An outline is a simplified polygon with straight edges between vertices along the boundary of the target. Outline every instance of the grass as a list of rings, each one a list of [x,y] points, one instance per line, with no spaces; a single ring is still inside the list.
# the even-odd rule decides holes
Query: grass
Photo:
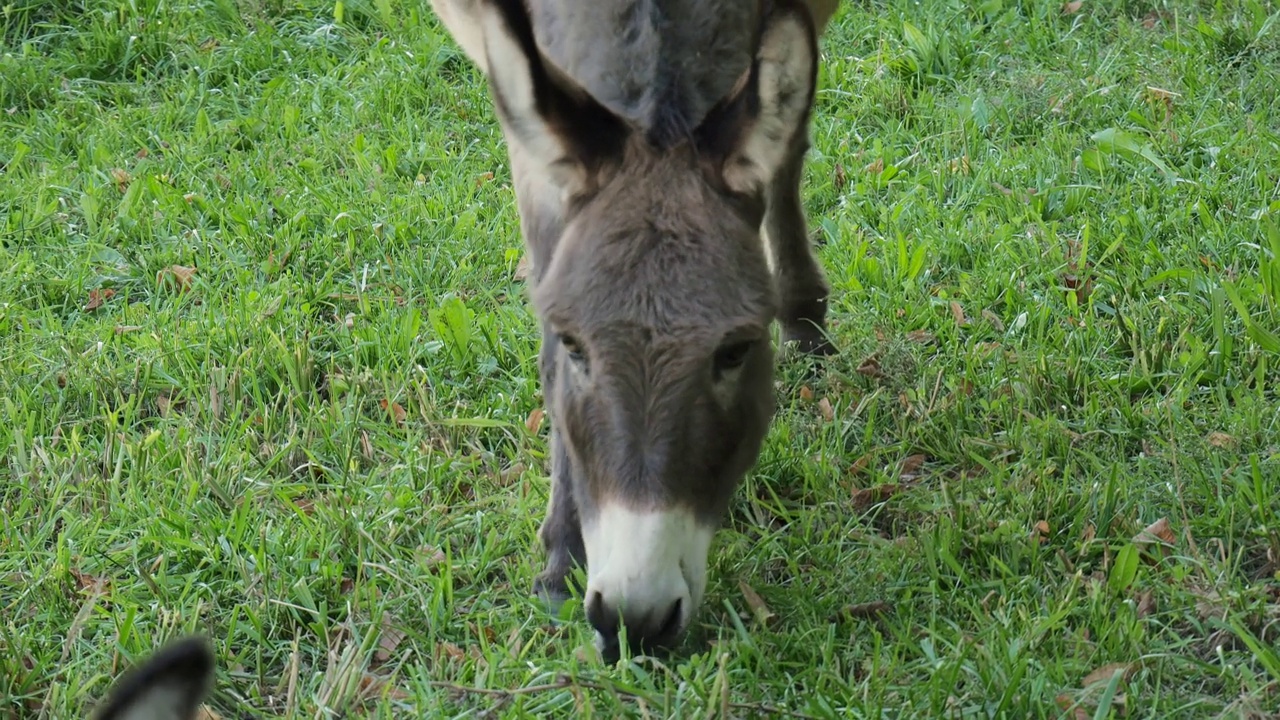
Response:
[[[225,717],[442,716],[752,717],[780,707],[809,717],[1265,718],[1280,701],[1280,98],[1280,7],[1272,0],[1084,2],[881,0],[844,6],[826,38],[805,201],[833,286],[833,332],[843,352],[812,379],[796,363],[779,366],[780,410],[764,450],[714,547],[707,603],[688,645],[675,657],[604,666],[587,652],[591,630],[576,607],[557,623],[528,594],[541,559],[535,536],[547,496],[545,426],[525,425],[538,406],[535,324],[514,274],[521,250],[505,152],[483,82],[421,2],[405,0],[16,0],[4,6],[0,93],[0,717],[74,717],[102,696],[114,674],[179,633],[209,632],[219,655],[213,707]],[[743,584],[768,607],[751,609]]]

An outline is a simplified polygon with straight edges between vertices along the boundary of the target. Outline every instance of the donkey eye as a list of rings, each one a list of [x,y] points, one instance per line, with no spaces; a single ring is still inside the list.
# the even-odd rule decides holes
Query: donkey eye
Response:
[[[741,367],[754,344],[753,340],[733,343],[723,346],[716,351],[714,358],[715,370],[720,373]]]
[[[559,337],[561,343],[570,359],[576,363],[580,363],[584,361],[585,357],[578,341],[572,336],[562,333]]]

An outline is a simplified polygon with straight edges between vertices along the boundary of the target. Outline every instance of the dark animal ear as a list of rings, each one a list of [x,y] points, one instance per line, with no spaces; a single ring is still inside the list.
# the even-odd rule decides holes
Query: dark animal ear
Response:
[[[479,12],[489,84],[494,103],[508,136],[556,185],[569,191],[579,189],[603,163],[620,157],[629,132],[628,125],[548,62],[537,47],[529,14],[522,0],[485,0]]]
[[[800,2],[778,2],[764,22],[755,59],[750,69],[735,91],[708,113],[695,135],[701,151],[721,163],[721,175],[729,189],[744,193],[757,191],[772,178],[786,159],[796,134],[805,132],[813,104],[817,74],[817,41],[812,18]]]
[[[108,698],[93,715],[94,720],[193,720],[199,705],[208,691],[213,677],[214,656],[202,637],[189,637],[166,647],[129,672],[114,685]]]

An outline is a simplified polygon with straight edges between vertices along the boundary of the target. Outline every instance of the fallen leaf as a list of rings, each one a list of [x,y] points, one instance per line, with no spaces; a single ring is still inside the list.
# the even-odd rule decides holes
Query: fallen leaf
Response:
[[[981,313],[981,317],[991,324],[997,332],[1004,332],[1005,326],[1001,318],[989,309],[984,308]]]
[[[115,326],[114,331],[117,335],[123,334],[140,330],[142,329],[141,326],[129,325],[121,325],[119,326]]]
[[[926,330],[919,329],[907,332],[906,335],[906,339],[911,342],[925,344],[933,342],[935,338],[934,335]]]
[[[1122,680],[1128,680],[1136,669],[1134,665],[1130,663],[1109,663],[1098,668],[1086,675],[1082,681],[1081,686],[1086,688],[1096,683],[1105,682],[1109,682],[1112,676],[1118,671],[1123,672]]]
[[[757,592],[744,581],[739,581],[739,587],[744,597],[747,604],[756,620],[762,625],[770,627],[777,623],[778,617],[767,605]]]
[[[867,358],[856,368],[856,372],[865,376],[878,379],[886,377],[878,361],[877,357],[874,355]]]
[[[494,172],[485,172],[479,176],[476,180],[476,186],[480,187],[494,178]]]
[[[886,601],[873,601],[871,602],[848,605],[841,609],[831,620],[831,622],[838,622],[843,619],[857,619],[874,617],[889,612],[891,607]]]
[[[517,281],[523,281],[527,279],[530,271],[530,262],[528,254],[525,254],[521,256],[513,273],[513,279]]]
[[[955,301],[950,301],[949,306],[953,319],[957,326],[963,326],[967,324],[967,320],[963,308],[959,302]]]
[[[800,387],[799,394],[800,399],[807,402],[812,401],[814,397],[814,393],[812,389],[806,385]]]
[[[871,174],[880,174],[884,169],[884,162],[882,158],[878,158],[864,167],[864,172]]]
[[[818,408],[823,418],[827,422],[831,422],[834,420],[835,416],[834,410],[828,398],[824,397],[818,402]]]
[[[121,168],[115,168],[110,171],[110,176],[115,183],[118,191],[122,193],[126,191],[131,180],[131,175],[125,170]]]
[[[103,289],[92,289],[89,293],[89,299],[83,309],[85,311],[92,311],[102,306],[105,302],[113,297],[116,293],[115,289],[108,288]]]
[[[389,613],[384,613],[382,618],[378,649],[375,653],[374,658],[377,663],[384,663],[388,661],[405,637],[406,633],[395,626],[395,618]]]
[[[902,490],[901,485],[897,483],[887,483],[868,488],[855,489],[852,496],[852,503],[855,509],[862,509],[874,504],[883,502]]]
[[[860,474],[866,470],[870,463],[873,455],[869,453],[858,457],[851,466],[850,471],[851,474],[856,475]]]
[[[367,460],[372,461],[374,458],[374,449],[370,437],[366,431],[362,429],[360,438],[361,450],[362,456]]]
[[[370,699],[385,694],[388,698],[401,701],[411,699],[412,695],[401,688],[380,677],[366,673],[362,677],[359,684],[359,694],[365,698]]]
[[[1082,533],[1081,540],[1082,544],[1087,544],[1093,541],[1096,536],[1096,529],[1092,523],[1086,525]]]
[[[70,573],[76,581],[77,590],[86,591],[90,594],[97,595],[104,594],[111,584],[108,579],[81,572],[75,569],[71,569]]]
[[[949,168],[951,172],[957,172],[966,175],[970,174],[971,168],[969,159],[967,155],[963,155],[958,158],[949,161]]]
[[[1141,23],[1144,28],[1148,30],[1154,29],[1160,18],[1159,13],[1152,11],[1143,17]]]
[[[383,399],[379,401],[380,407],[384,410],[388,410],[393,418],[393,422],[398,426],[402,426],[405,422],[407,418],[407,412],[399,403],[392,402],[387,399]]]
[[[1056,696],[1055,701],[1063,712],[1071,712],[1073,720],[1089,720],[1091,715],[1082,707],[1078,706],[1075,699],[1064,693]]]
[[[424,557],[424,562],[427,568],[433,567],[444,562],[447,558],[441,549],[430,545],[425,545],[418,548],[417,552]]]
[[[1062,7],[1062,14],[1071,15],[1080,11],[1083,5],[1083,0],[1072,0],[1072,1],[1064,3]]]
[[[202,704],[199,707],[194,720],[223,720],[223,717],[215,711],[210,708],[206,705]]]
[[[841,163],[836,163],[834,171],[834,185],[837,192],[843,190],[847,183],[847,178],[845,170]]]
[[[144,148],[139,149],[135,155],[136,158],[141,159],[145,159],[149,154],[148,148],[142,147]]]
[[[529,413],[524,425],[531,434],[537,434],[543,421],[544,415],[544,410],[540,408],[536,408]]]
[[[914,476],[920,469],[928,457],[924,454],[913,454],[903,460],[899,473],[900,477],[905,478],[909,476]]]
[[[1213,447],[1221,449],[1232,449],[1236,444],[1236,439],[1232,436],[1224,432],[1216,431],[1208,433],[1207,442]]]
[[[437,649],[438,653],[442,652],[454,660],[459,661],[466,659],[466,653],[459,647],[453,643],[445,641],[438,644]]]
[[[1132,539],[1134,543],[1140,545],[1158,545],[1162,543],[1168,545],[1174,545],[1176,537],[1170,526],[1167,517],[1162,517],[1145,528]]]
[[[1139,594],[1135,613],[1137,618],[1141,619],[1151,614],[1155,608],[1155,602],[1152,590],[1145,590]]]
[[[167,417],[170,411],[172,402],[168,396],[162,395],[156,396],[156,404],[160,414],[163,417]]]
[[[172,265],[160,271],[157,275],[156,282],[162,287],[167,287],[182,292],[190,289],[196,268],[178,265]]]
[[[1039,520],[1034,524],[1032,535],[1041,545],[1047,542],[1050,535],[1050,527],[1047,521],[1043,520]]]

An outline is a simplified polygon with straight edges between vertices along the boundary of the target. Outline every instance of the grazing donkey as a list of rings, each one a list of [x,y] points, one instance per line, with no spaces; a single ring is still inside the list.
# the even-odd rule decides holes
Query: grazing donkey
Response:
[[[530,260],[530,297],[541,324],[540,376],[551,425],[551,495],[539,536],[548,557],[535,589],[555,605],[568,597],[571,566],[586,563],[585,609],[605,658],[617,658],[621,629],[633,651],[670,647],[684,634],[705,593],[708,548],[737,486],[755,463],[775,408],[770,324],[779,319],[785,341],[812,355],[835,352],[824,335],[829,285],[809,243],[799,192],[815,88],[819,37],[839,0],[430,0],[445,29],[486,76],[508,148],[522,230]]]
[[[184,638],[161,649],[123,676],[114,684],[107,697],[92,716],[96,720],[194,720],[200,704],[210,689],[214,670],[214,657],[204,637],[193,636]]]

